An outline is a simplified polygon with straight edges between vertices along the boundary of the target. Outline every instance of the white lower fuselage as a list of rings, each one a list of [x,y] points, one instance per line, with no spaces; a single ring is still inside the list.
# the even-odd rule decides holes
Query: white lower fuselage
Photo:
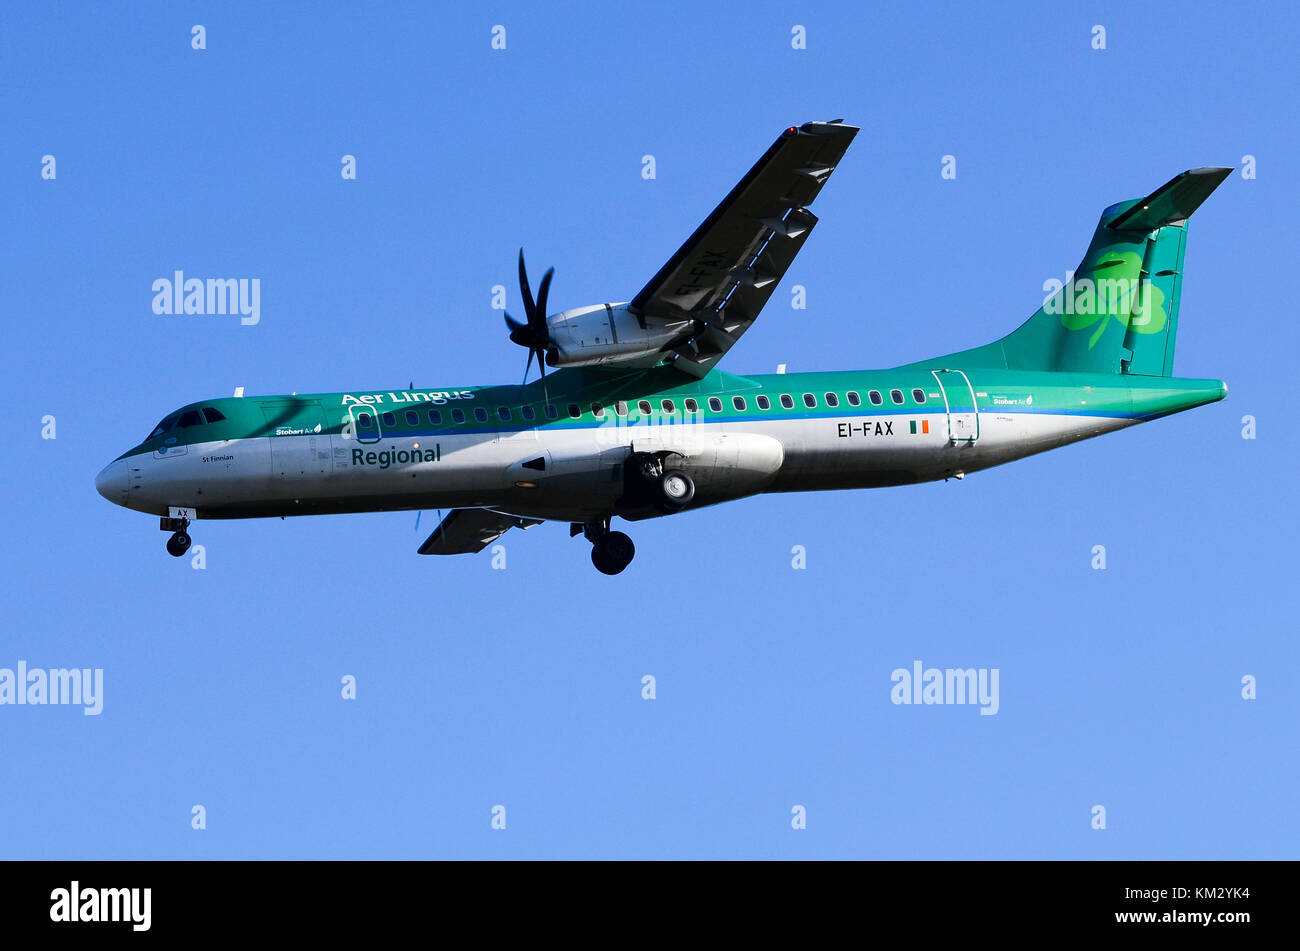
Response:
[[[488,433],[428,432],[362,443],[353,435],[328,434],[261,437],[206,442],[121,459],[103,476],[126,507],[163,516],[173,507],[192,508],[199,519],[443,508],[485,507],[519,516],[581,522],[616,514],[638,519],[655,513],[618,511],[616,503],[623,494],[622,465],[631,450],[672,452],[671,465],[689,473],[697,485],[696,507],[760,493],[891,486],[959,476],[1137,423],[1136,418],[993,411],[978,412],[974,439],[950,437],[948,416],[940,405],[937,412],[848,413],[841,417],[675,422],[670,425],[626,424],[611,413],[607,425]]]

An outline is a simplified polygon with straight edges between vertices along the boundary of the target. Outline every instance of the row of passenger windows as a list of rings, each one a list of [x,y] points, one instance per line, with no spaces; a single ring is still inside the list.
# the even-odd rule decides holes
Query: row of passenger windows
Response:
[[[372,414],[363,411],[356,416],[358,428],[365,430],[373,430],[376,423]],[[414,427],[424,423],[417,410],[405,410],[404,417],[406,425]],[[605,404],[594,402],[588,405],[591,415],[598,419],[604,419],[608,413]],[[465,409],[456,408],[449,410],[450,422],[463,425],[467,420]],[[682,400],[683,411],[692,414],[700,412],[699,401],[689,397]],[[561,414],[560,409],[550,403],[541,407],[547,420],[558,420]],[[427,412],[428,423],[436,426],[444,424],[442,411],[430,408]],[[759,411],[769,411],[772,407],[770,397],[760,394],[753,399]],[[536,421],[535,407],[525,405],[518,409],[522,421]],[[568,418],[577,419],[582,417],[582,406],[571,402],[564,408]],[[494,411],[501,422],[511,422],[514,418],[510,407],[500,406]],[[827,407],[834,408],[840,405],[840,396],[832,391],[821,395]],[[480,423],[488,423],[490,413],[486,408],[477,407],[472,410],[473,418]],[[396,412],[383,412],[380,417],[383,427],[395,427],[397,422]],[[722,398],[710,396],[707,400],[708,409],[716,414],[723,411]],[[659,406],[664,414],[676,414],[677,406],[673,399],[662,399]],[[635,404],[640,415],[650,415],[655,411],[650,400],[642,400]],[[748,409],[747,398],[738,395],[731,398],[733,409],[743,412]],[[889,400],[896,405],[904,405],[905,399],[902,389],[889,390]],[[855,391],[849,391],[844,395],[849,406],[857,407],[862,404],[861,395]],[[802,402],[806,408],[817,408],[819,404],[816,394],[803,393]],[[875,406],[883,405],[884,397],[880,391],[872,390],[867,393],[868,401]],[[613,407],[616,417],[626,417],[629,412],[629,404],[619,400]],[[781,394],[778,399],[783,409],[795,408],[795,398],[789,394]],[[920,387],[911,391],[913,403],[920,404],[926,403],[926,394]]]

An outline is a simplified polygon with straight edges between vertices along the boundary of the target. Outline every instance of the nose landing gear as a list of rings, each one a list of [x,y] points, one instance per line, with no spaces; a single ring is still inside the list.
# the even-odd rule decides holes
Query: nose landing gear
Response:
[[[191,539],[187,531],[189,523],[188,518],[169,518],[165,517],[160,520],[160,529],[164,531],[173,531],[166,544],[166,551],[174,557],[183,557],[191,546]]]

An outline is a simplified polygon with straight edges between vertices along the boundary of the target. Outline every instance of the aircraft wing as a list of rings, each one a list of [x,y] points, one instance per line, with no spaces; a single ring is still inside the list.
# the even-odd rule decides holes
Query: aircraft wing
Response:
[[[841,159],[859,129],[837,121],[808,123],[787,129],[631,302],[628,310],[645,322],[694,320],[691,336],[677,346],[673,365],[697,377],[705,375],[752,324],[818,220],[807,209]]]
[[[445,516],[438,526],[419,548],[418,553],[424,555],[445,555],[478,552],[514,527],[527,528],[540,524],[540,520],[521,518],[502,514],[483,509],[454,509]]]

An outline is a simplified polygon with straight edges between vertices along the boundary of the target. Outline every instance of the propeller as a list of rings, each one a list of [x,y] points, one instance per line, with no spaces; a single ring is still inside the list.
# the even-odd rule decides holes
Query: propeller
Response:
[[[526,322],[517,321],[506,312],[505,317],[511,341],[528,349],[528,358],[524,376],[525,382],[534,356],[537,355],[541,376],[545,377],[545,355],[550,346],[549,332],[546,317],[546,305],[550,284],[554,274],[554,268],[548,269],[541,280],[536,300],[534,300],[527,276],[522,247],[519,256],[519,278],[526,316]]]

